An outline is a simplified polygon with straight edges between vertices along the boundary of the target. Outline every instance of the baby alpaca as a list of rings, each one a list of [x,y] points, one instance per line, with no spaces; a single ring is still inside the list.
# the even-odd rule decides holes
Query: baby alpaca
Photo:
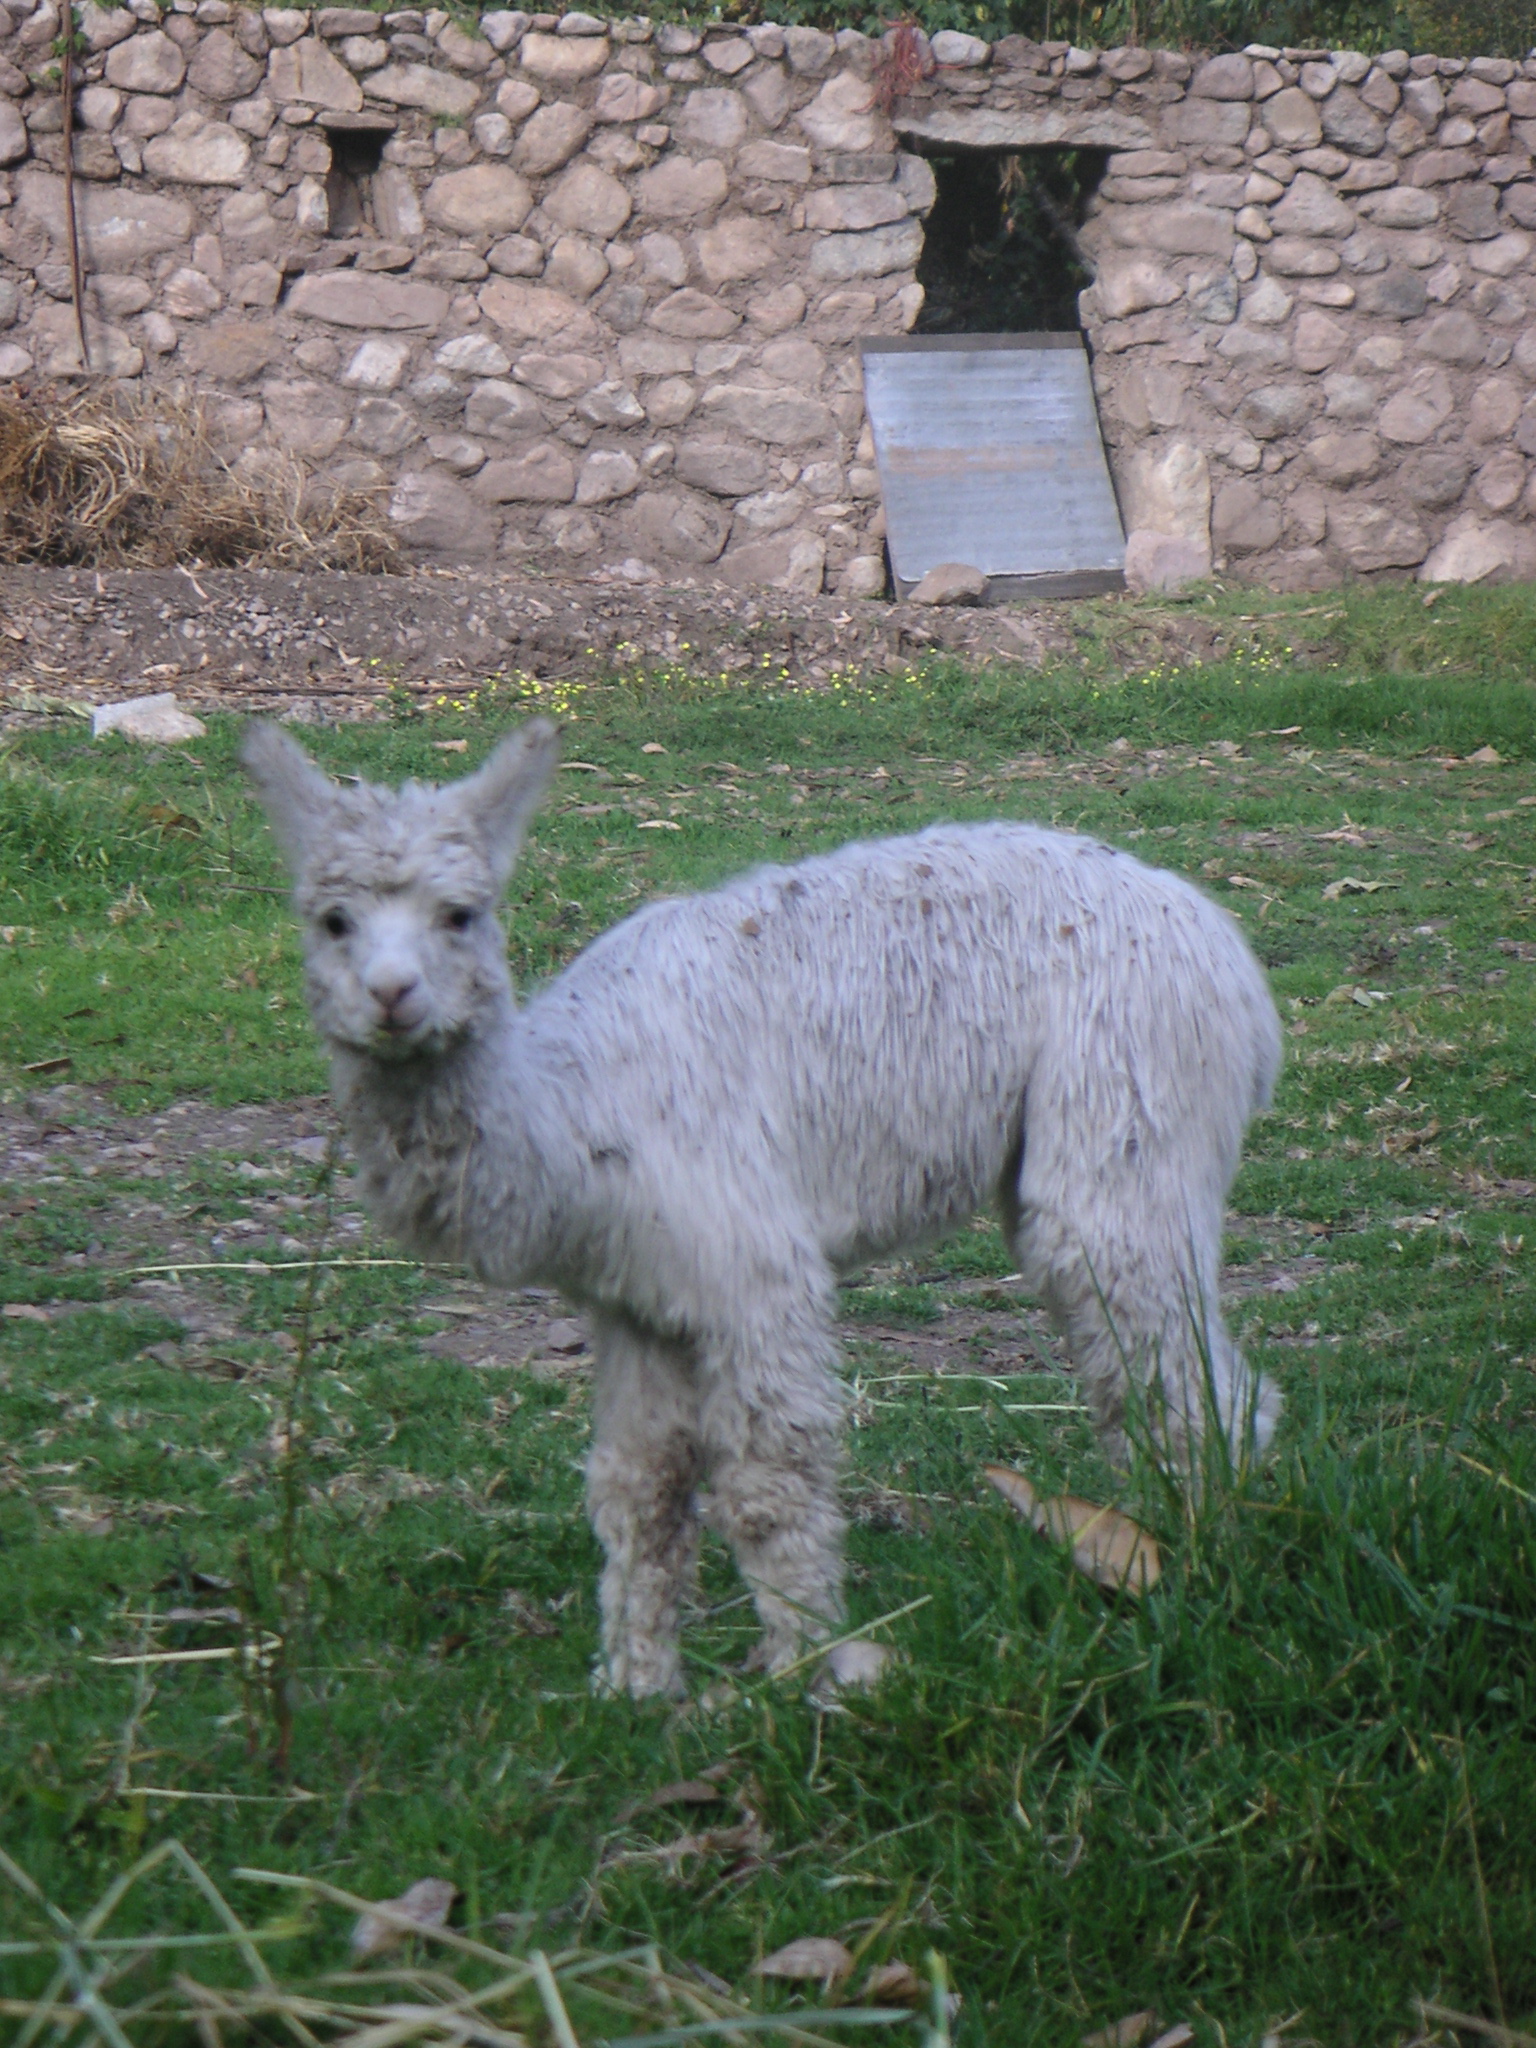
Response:
[[[695,1567],[701,1514],[730,1541],[762,1617],[761,1663],[780,1670],[844,1618],[835,1311],[838,1273],[953,1230],[986,1204],[1000,1212],[1024,1277],[1059,1322],[1107,1448],[1120,1454],[1129,1386],[1139,1383],[1168,1460],[1193,1473],[1204,1431],[1222,1430],[1238,1455],[1269,1440],[1279,1400],[1245,1368],[1216,1308],[1222,1211],[1248,1117],[1268,1100],[1281,1050],[1266,981],[1233,921],[1189,883],[1091,840],[1012,823],[945,827],[748,874],[708,894],[652,903],[597,940],[521,1010],[515,1004],[497,911],[528,821],[556,768],[556,732],[537,720],[506,739],[477,773],[448,787],[335,786],[281,729],[254,726],[244,754],[292,872],[305,938],[309,1003],[332,1056],[335,1091],[375,1217],[421,1257],[464,1262],[487,1282],[552,1284],[591,1315],[595,1368],[588,1507],[606,1556],[600,1596],[607,1681],[637,1697],[680,1690],[679,1613]],[[867,1645],[850,1647],[831,1675],[868,1670]]]

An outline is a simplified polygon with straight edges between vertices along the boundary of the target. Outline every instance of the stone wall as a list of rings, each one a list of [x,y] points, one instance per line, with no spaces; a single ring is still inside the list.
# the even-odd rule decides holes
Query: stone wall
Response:
[[[443,12],[234,8],[227,0],[142,0],[104,11],[86,1],[75,151],[92,372],[200,392],[230,458],[248,466],[297,455],[322,482],[384,489],[400,537],[421,554],[874,595],[883,587],[881,512],[855,341],[912,327],[923,302],[914,274],[935,183],[926,157],[957,148],[1092,147],[1106,160],[1080,239],[1096,278],[1081,304],[1136,582],[1165,585],[1216,568],[1295,588],[1371,573],[1536,574],[1536,345],[1526,301],[1536,263],[1536,63],[1266,50],[1210,58],[944,35],[901,43],[795,28],[710,29],[499,11],[470,34]],[[0,12],[0,379],[81,376],[66,254],[55,2]]]

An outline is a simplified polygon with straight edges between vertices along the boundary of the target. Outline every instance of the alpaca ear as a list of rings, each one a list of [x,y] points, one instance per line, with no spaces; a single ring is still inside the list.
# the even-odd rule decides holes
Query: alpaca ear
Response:
[[[533,719],[503,740],[480,769],[457,785],[455,795],[481,838],[499,882],[505,884],[514,867],[528,823],[543,796],[558,764],[558,731],[550,721]]]
[[[335,786],[291,736],[270,721],[256,721],[249,726],[241,748],[241,759],[251,778],[284,858],[295,872],[301,866],[335,796]]]

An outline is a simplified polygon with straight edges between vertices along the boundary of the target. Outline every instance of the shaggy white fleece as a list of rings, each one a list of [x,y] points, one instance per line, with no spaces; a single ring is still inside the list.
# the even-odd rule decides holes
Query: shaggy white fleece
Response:
[[[781,1669],[843,1620],[843,1523],[837,1500],[841,1411],[834,1331],[837,1274],[952,1230],[987,1204],[1000,1213],[1026,1280],[1058,1320],[1106,1445],[1119,1455],[1129,1386],[1138,1382],[1169,1461],[1193,1473],[1205,1431],[1219,1427],[1239,1454],[1270,1436],[1279,1402],[1245,1367],[1216,1308],[1222,1211],[1248,1117],[1269,1099],[1281,1049],[1266,981],[1234,921],[1187,882],[1089,839],[1016,824],[945,827],[752,873],[703,895],[653,903],[608,932],[519,1010],[495,909],[557,757],[554,729],[536,721],[507,738],[478,773],[445,788],[336,786],[275,726],[254,727],[244,754],[294,874],[313,1014],[331,1049],[336,1093],[374,1215],[405,1245],[501,1284],[551,1283],[591,1314],[594,1350],[594,1443],[586,1471],[590,1516],[606,1554],[601,1593],[607,1681],[639,1697],[680,1688],[679,1611],[695,1567],[701,1514],[731,1542],[763,1620],[762,1662]]]

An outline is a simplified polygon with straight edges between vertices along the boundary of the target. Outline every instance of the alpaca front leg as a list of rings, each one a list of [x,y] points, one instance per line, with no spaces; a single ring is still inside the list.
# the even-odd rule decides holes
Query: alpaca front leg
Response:
[[[751,1662],[772,1672],[785,1668],[814,1643],[834,1633],[844,1618],[844,1521],[837,1499],[840,1453],[841,1404],[829,1364],[819,1362],[796,1373],[783,1371],[714,1379],[703,1408],[713,1498],[712,1523],[730,1543],[764,1626],[762,1639]]]
[[[607,1318],[595,1327],[594,1444],[586,1465],[589,1518],[606,1554],[600,1586],[604,1672],[606,1687],[639,1698],[682,1693],[683,1683],[678,1643],[681,1605],[694,1580],[700,1529],[693,1496],[700,1469],[700,1443],[690,1361],[680,1350]]]

